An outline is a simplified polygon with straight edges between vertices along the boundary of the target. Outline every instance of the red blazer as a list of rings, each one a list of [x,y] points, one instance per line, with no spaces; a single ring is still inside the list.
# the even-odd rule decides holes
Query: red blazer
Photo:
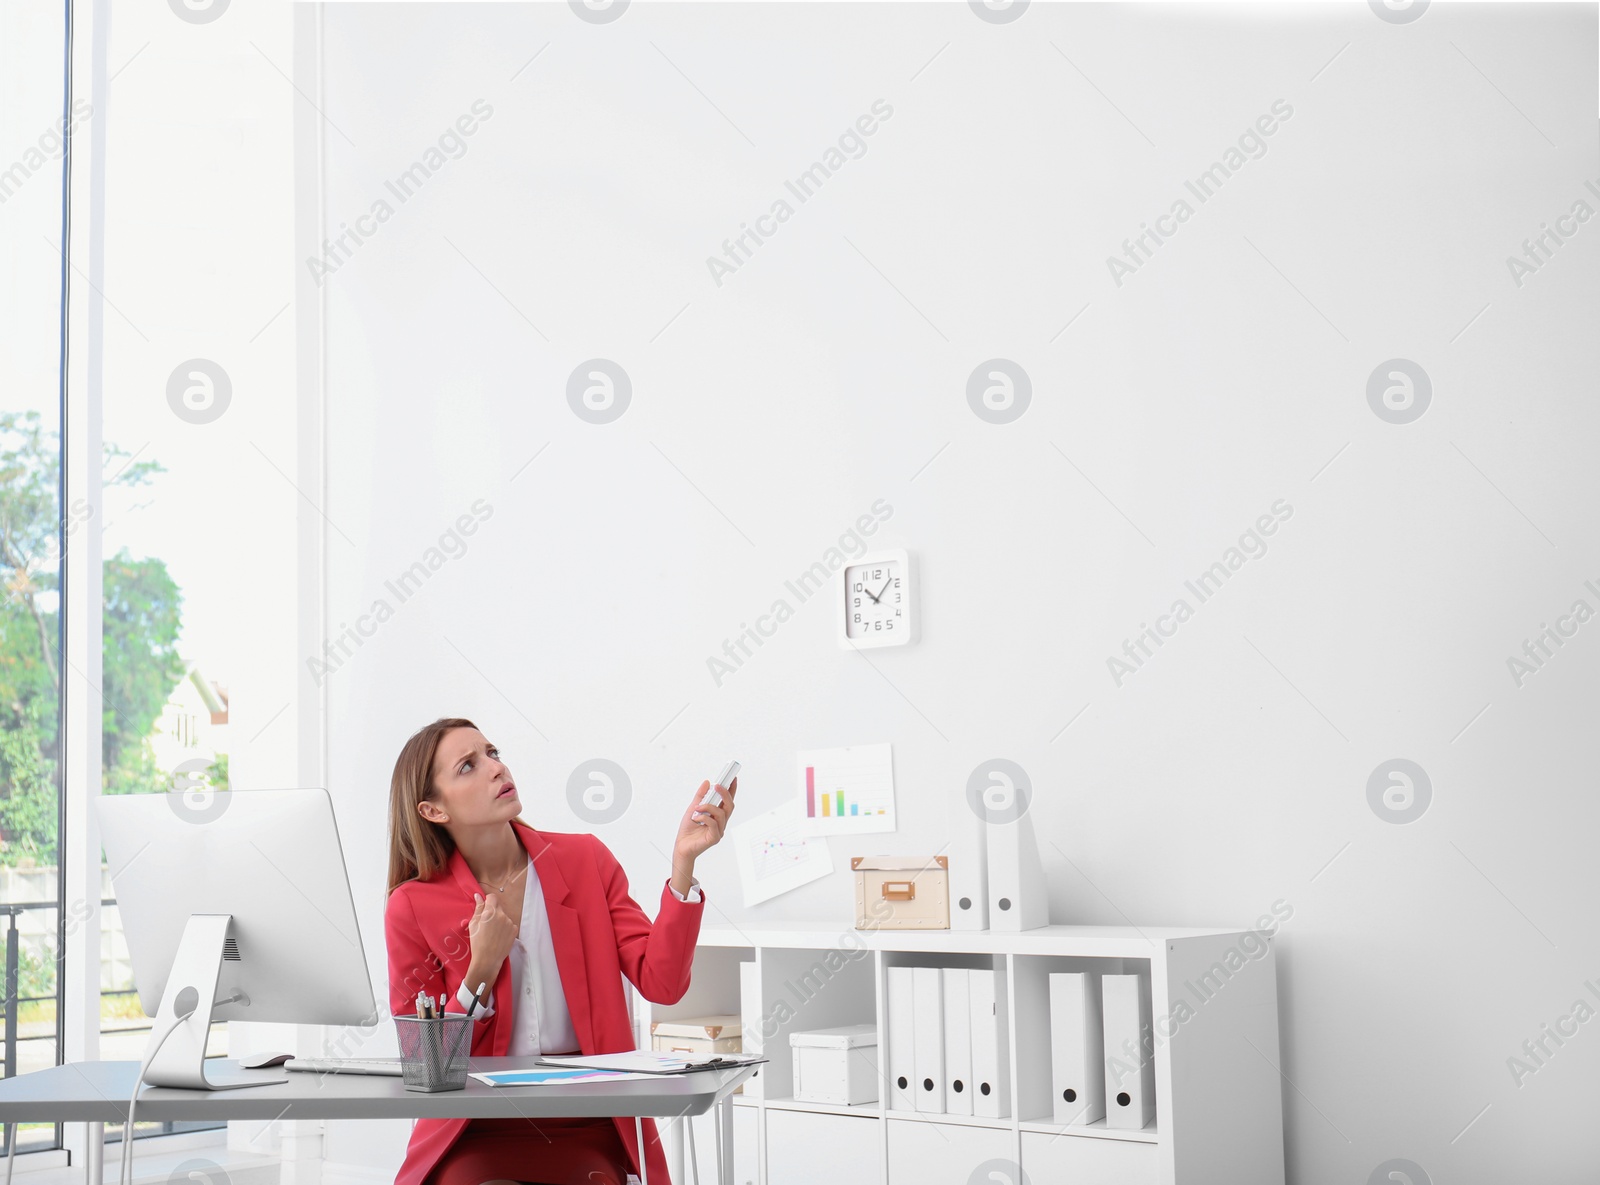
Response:
[[[687,990],[705,901],[679,902],[664,879],[658,916],[653,924],[629,894],[626,874],[605,844],[592,834],[543,832],[515,819],[512,826],[534,863],[544,896],[561,983],[580,1047],[585,1054],[635,1049],[622,979],[624,974],[647,1000],[664,1004],[676,1003]],[[446,868],[427,881],[405,881],[389,895],[385,916],[391,1013],[414,1016],[417,991],[447,996],[446,1011],[463,1011],[456,997],[471,956],[467,928],[480,888],[460,851],[454,851]],[[395,1185],[420,1185],[467,1125],[468,1119],[417,1119]],[[492,988],[494,1015],[474,1023],[470,1052],[475,1056],[506,1056],[515,1012],[509,958],[502,963]],[[671,1185],[654,1120],[643,1120],[651,1185]],[[613,1120],[637,1175],[639,1154],[632,1118]]]

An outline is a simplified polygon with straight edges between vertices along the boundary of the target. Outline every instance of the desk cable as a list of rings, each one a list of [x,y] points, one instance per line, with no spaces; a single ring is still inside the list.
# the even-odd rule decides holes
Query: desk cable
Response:
[[[165,1041],[195,1010],[198,1004],[198,993],[187,988],[179,997],[178,1009],[173,1020],[142,1061],[136,1079],[123,1132],[118,1185],[123,1185],[131,1170],[131,1149],[134,1112],[139,1089],[143,1082],[143,1074]],[[5,1185],[11,1185],[16,1151],[17,1122],[5,1123],[6,1161]],[[193,997],[192,1003],[186,997]]]
[[[174,1002],[174,1017],[166,1029],[148,1050],[137,1072],[122,1135],[118,1185],[132,1185],[132,1163],[131,1150],[134,1132],[134,1113],[139,1092],[143,1082],[143,1075],[166,1040],[198,1008],[199,994],[191,987],[185,987],[178,994]],[[10,1185],[9,1178],[5,1185]]]

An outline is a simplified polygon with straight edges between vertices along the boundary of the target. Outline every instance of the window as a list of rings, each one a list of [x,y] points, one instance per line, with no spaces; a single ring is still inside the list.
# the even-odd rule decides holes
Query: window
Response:
[[[82,518],[63,511],[61,490],[64,156],[65,129],[73,121],[66,109],[66,5],[60,1],[29,0],[0,6],[0,362],[6,380],[0,384],[0,617],[0,921],[18,952],[18,981],[7,997],[6,1022],[16,1041],[6,1043],[6,1076],[58,1064],[60,1047],[56,942],[61,905],[56,869],[61,803],[62,650],[61,555]],[[21,1125],[18,1148],[58,1147],[59,1124]]]
[[[114,4],[95,36],[103,41],[106,148],[94,182],[104,224],[99,241],[103,392],[101,429],[106,453],[100,540],[103,556],[103,793],[207,793],[224,789],[295,785],[292,700],[299,668],[289,604],[296,581],[296,424],[294,409],[293,115],[300,98],[290,80],[293,12],[290,5]],[[102,911],[102,1059],[141,1057],[152,1025],[139,1004],[115,905]],[[236,1021],[212,1026],[208,1057],[283,1041]],[[196,1127],[139,1122],[137,1136]],[[289,637],[274,632],[287,617]]]
[[[79,972],[65,961],[62,850],[76,855],[62,798],[76,766],[61,744],[74,676],[68,647],[98,636],[103,663],[88,725],[100,743],[100,794],[210,792],[244,771],[253,786],[312,784],[300,774],[295,704],[306,659],[290,592],[298,583],[299,507],[318,477],[302,475],[296,436],[293,302],[294,156],[293,9],[282,5],[69,5],[60,0],[10,0],[0,10],[0,485],[0,924],[13,929],[20,956],[12,1073],[54,1066],[90,1020],[65,1016],[64,988]],[[136,994],[109,876],[102,873],[99,1057],[139,1059],[151,1027]],[[74,504],[61,477],[84,472],[70,459],[93,427],[103,440],[99,498]],[[103,597],[63,622],[62,555],[101,571]],[[99,424],[78,423],[76,410],[86,368],[100,382]],[[19,1149],[60,1147],[60,1124],[21,1125]],[[208,1053],[226,1056],[232,1025],[216,1025]],[[210,1125],[138,1123],[138,1136]],[[67,133],[72,132],[70,192],[65,175]],[[69,207],[73,252],[62,256]],[[73,364],[64,371],[63,324]],[[79,368],[85,341],[94,361]]]

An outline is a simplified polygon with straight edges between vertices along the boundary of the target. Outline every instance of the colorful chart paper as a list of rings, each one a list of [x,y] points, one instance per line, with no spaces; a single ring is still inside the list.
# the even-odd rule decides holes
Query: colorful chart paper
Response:
[[[658,1075],[597,1069],[541,1070],[525,1070],[470,1072],[468,1076],[487,1085],[498,1087],[511,1086],[556,1085],[566,1083],[616,1081],[652,1078]]]
[[[825,839],[808,836],[799,801],[794,800],[741,824],[736,822],[728,829],[727,838],[733,842],[746,906],[758,903],[830,874],[833,870],[832,856]]]
[[[813,835],[874,833],[896,831],[892,754],[892,745],[885,743],[799,752],[798,757],[798,776],[806,833]]]

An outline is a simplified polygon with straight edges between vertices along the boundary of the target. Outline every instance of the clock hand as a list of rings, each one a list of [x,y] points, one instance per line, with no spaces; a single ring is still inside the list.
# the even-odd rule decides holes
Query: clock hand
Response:
[[[866,595],[874,601],[874,603],[879,603],[879,598],[873,594],[869,588],[862,588]]]
[[[884,588],[879,590],[879,595],[873,598],[875,602],[879,602],[881,596],[891,584],[893,577],[886,581]]]

